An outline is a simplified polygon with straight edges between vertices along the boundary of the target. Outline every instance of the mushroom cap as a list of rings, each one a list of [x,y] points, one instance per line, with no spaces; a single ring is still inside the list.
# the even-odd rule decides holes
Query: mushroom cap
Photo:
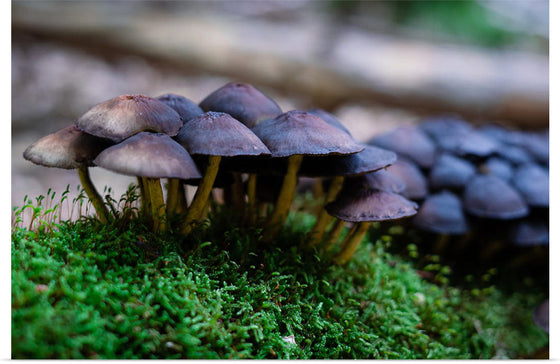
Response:
[[[430,172],[429,177],[430,187],[437,189],[443,188],[456,189],[461,189],[476,172],[476,167],[470,162],[447,153],[443,153],[437,158],[435,163]]]
[[[413,219],[413,224],[424,230],[430,231],[435,233],[459,235],[468,232],[468,226],[466,218],[464,214],[460,198],[448,191],[444,191],[427,197],[420,207],[417,214]]]
[[[510,163],[506,160],[502,158],[496,157],[491,157],[482,164],[479,168],[480,172],[484,174],[492,174],[499,177],[508,182],[512,179],[513,175],[513,168]]]
[[[446,149],[460,156],[468,155],[478,157],[486,157],[498,150],[500,143],[475,130],[464,133],[460,133],[448,136],[445,143],[449,145]]]
[[[317,116],[303,111],[293,110],[285,113],[273,119],[264,120],[255,126],[252,130],[264,143],[272,153],[272,157],[287,157],[293,155],[325,155],[336,154],[340,155],[357,153],[365,149],[350,136],[339,129],[330,125]]]
[[[182,120],[183,124],[185,123],[194,117],[204,113],[202,109],[193,101],[183,96],[170,93],[159,96],[160,97],[155,98],[170,107],[177,112],[180,116]]]
[[[511,226],[509,233],[511,241],[517,246],[522,247],[544,245],[549,245],[549,227],[547,223],[541,221],[528,219],[518,222]]]
[[[48,167],[53,167],[65,169],[75,169],[81,166],[93,166],[93,161],[101,151],[114,144],[109,140],[97,137],[83,132],[74,125],[70,125],[56,132],[43,137],[31,144],[23,153],[24,158],[36,164]]]
[[[535,161],[531,154],[521,147],[512,145],[505,144],[501,144],[498,148],[496,152],[497,155],[515,165],[517,165],[525,163],[529,163]]]
[[[369,173],[364,174],[362,179],[363,183],[361,188],[370,188],[382,191],[396,193],[400,193],[404,190],[406,186],[404,181],[395,175],[391,173],[384,169]]]
[[[90,134],[100,137],[110,139],[117,143],[137,133],[144,131],[148,131],[164,133],[172,136],[176,135],[183,124],[179,115],[176,111],[162,102],[150,97],[139,95],[122,95],[95,105],[91,108],[76,121],[78,128]]]
[[[141,132],[105,150],[97,156],[93,163],[99,166],[117,173],[134,176],[157,178],[174,178],[185,179],[202,178],[198,170],[194,161],[185,149],[166,134],[158,133]]]
[[[536,160],[546,165],[549,165],[549,136],[547,132],[541,133],[526,133],[521,133],[520,142],[521,146],[525,148]]]
[[[310,113],[319,117],[326,122],[331,125],[341,130],[347,134],[351,136],[350,132],[335,115],[324,110],[319,108],[315,108],[308,111]]]
[[[246,156],[269,155],[270,152],[263,142],[248,128],[240,122],[228,114],[221,112],[207,112],[193,118],[181,128],[175,139],[192,154],[210,155],[227,157],[238,156]]]
[[[387,168],[388,171],[403,180],[405,184],[405,189],[400,192],[404,197],[412,199],[423,199],[428,193],[428,183],[426,178],[422,173],[416,164],[404,158],[398,158],[397,161]]]
[[[430,118],[423,121],[419,124],[419,128],[426,133],[437,142],[440,140],[445,140],[446,136],[465,133],[473,129],[472,125],[459,117],[454,115],[444,115]]]
[[[544,300],[539,306],[537,306],[533,312],[533,319],[536,325],[538,326],[548,333],[549,331],[549,299]]]
[[[364,151],[349,155],[309,156],[305,157],[300,168],[299,174],[304,176],[319,177],[346,176],[358,175],[376,171],[386,167],[395,162],[397,157],[394,152],[368,145],[364,145]]]
[[[471,214],[479,217],[499,219],[512,219],[526,216],[529,211],[525,202],[519,193],[505,181],[498,177],[493,175],[476,175],[466,184],[463,197],[463,203],[466,211]]]
[[[436,154],[436,148],[432,140],[421,130],[415,127],[409,126],[404,127],[399,127],[387,133],[380,135],[369,140],[368,144],[391,150],[401,155],[410,159],[419,165],[424,168],[428,168],[432,166],[435,160]]]
[[[376,221],[394,220],[414,215],[418,205],[400,195],[394,193],[372,189],[349,189],[343,188],[335,200],[325,206],[326,211],[331,215],[345,221],[355,222]]]
[[[524,198],[528,205],[536,207],[549,207],[549,172],[544,168],[534,163],[528,163],[517,167],[514,173],[513,180],[513,184]]]
[[[274,118],[282,113],[282,111],[276,102],[262,93],[250,84],[245,83],[231,82],[216,90],[207,96],[199,105],[205,111],[214,111],[227,113],[244,124],[249,128],[253,127],[263,120]]]

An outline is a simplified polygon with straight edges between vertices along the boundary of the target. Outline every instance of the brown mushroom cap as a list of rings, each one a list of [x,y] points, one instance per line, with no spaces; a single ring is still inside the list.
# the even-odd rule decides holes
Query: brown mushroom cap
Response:
[[[375,137],[368,141],[368,144],[394,151],[398,154],[410,159],[422,167],[427,168],[432,166],[435,160],[436,154],[436,149],[432,140],[421,130],[415,127],[410,127],[399,127],[387,133]]]
[[[43,137],[32,144],[25,150],[23,155],[25,159],[42,166],[66,169],[75,169],[81,166],[92,166],[94,160],[100,152],[113,144],[111,141],[88,134],[80,130],[74,125],[70,125],[56,132]]]
[[[78,128],[89,134],[119,142],[137,133],[144,131],[161,132],[172,136],[176,135],[183,124],[181,118],[177,112],[162,102],[150,97],[139,95],[122,95],[98,104],[92,107],[75,122]]]
[[[448,234],[465,234],[468,230],[468,226],[466,218],[463,211],[461,200],[453,193],[446,191],[441,192],[427,197],[420,207],[417,214],[413,219],[413,224],[421,228],[435,233]]]
[[[105,150],[97,156],[93,163],[99,166],[117,173],[128,175],[155,178],[174,178],[185,179],[202,178],[192,158],[184,148],[167,135],[162,133],[157,133],[141,132]]]
[[[274,118],[282,113],[281,109],[273,100],[262,93],[250,84],[243,83],[231,82],[216,90],[206,97],[199,105],[205,111],[214,111],[227,113],[244,124],[249,128],[253,127],[263,120]]]
[[[336,154],[340,155],[357,153],[361,151],[365,148],[356,142],[353,138],[339,129],[330,125],[317,116],[303,111],[295,110],[284,113],[274,119],[269,119],[261,122],[251,130],[261,139],[271,152],[273,157],[287,157],[293,155],[325,155]]]
[[[376,171],[388,166],[396,161],[397,157],[394,152],[372,146],[364,145],[364,151],[349,155],[309,156],[305,157],[300,168],[299,174],[303,176],[320,177],[347,176],[358,175]]]
[[[177,112],[180,116],[182,120],[183,124],[195,117],[204,113],[204,112],[196,103],[189,99],[183,96],[170,93],[169,94],[165,94],[158,97],[156,99],[162,102]]]
[[[465,210],[471,214],[480,217],[500,219],[512,219],[526,216],[529,211],[523,199],[517,191],[499,177],[492,175],[475,175],[467,184],[463,196]]]
[[[181,129],[175,139],[193,155],[209,155],[229,157],[238,156],[248,156],[269,155],[270,152],[263,142],[248,128],[240,122],[228,114],[221,112],[208,112],[193,118],[186,124]]]

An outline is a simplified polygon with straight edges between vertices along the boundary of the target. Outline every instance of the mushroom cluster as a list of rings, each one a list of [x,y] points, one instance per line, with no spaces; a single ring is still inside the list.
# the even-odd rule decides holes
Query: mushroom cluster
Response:
[[[326,187],[316,221],[308,236],[309,246],[319,246],[328,252],[332,249],[346,223],[354,224],[333,261],[342,265],[350,259],[372,222],[398,219],[415,215],[418,204],[407,199],[403,193],[406,187],[397,177],[385,169],[398,160],[395,153],[382,147],[360,144],[334,115],[320,109],[282,111],[276,102],[247,83],[228,83],[210,94],[198,104],[182,96],[169,94],[154,98],[141,95],[122,95],[93,106],[72,125],[60,131],[42,138],[27,148],[23,156],[32,162],[49,167],[77,168],[83,185],[102,224],[112,218],[107,207],[110,203],[99,196],[89,177],[88,167],[97,166],[118,173],[137,177],[142,203],[139,215],[145,217],[155,233],[175,228],[183,234],[189,234],[195,225],[204,220],[214,188],[223,189],[224,202],[236,210],[242,223],[262,228],[265,241],[272,242],[283,226],[292,205],[299,176],[313,177]],[[196,194],[188,205],[184,184],[197,185]],[[169,215],[178,216],[179,226],[170,226]],[[163,193],[161,179],[167,180],[167,197]]]
[[[420,203],[420,207],[412,222],[417,228],[446,237],[450,235],[465,236],[475,232],[520,246],[548,245],[549,187],[549,145],[548,132],[521,132],[493,124],[476,127],[455,116],[443,116],[427,119],[415,126],[401,127],[370,139],[367,143],[397,152],[399,160],[387,169],[402,179],[406,186],[401,195]]]

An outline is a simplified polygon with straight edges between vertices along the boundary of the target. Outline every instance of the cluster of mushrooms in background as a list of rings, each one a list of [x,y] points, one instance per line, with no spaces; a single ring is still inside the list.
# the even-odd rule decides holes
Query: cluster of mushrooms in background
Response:
[[[319,207],[315,224],[308,234],[308,245],[332,252],[346,224],[353,224],[333,259],[336,264],[344,264],[351,258],[372,222],[399,219],[416,215],[412,221],[418,227],[441,234],[465,234],[469,229],[466,215],[488,219],[505,219],[514,221],[512,237],[518,244],[548,244],[548,135],[521,133],[494,126],[475,128],[462,120],[450,117],[429,120],[418,127],[399,128],[364,144],[357,142],[335,116],[321,109],[282,112],[278,104],[249,84],[229,83],[213,92],[198,104],[182,96],[169,94],[154,98],[138,95],[123,95],[93,106],[72,125],[40,139],[27,148],[23,156],[34,163],[46,166],[78,170],[81,182],[101,222],[111,219],[109,202],[103,200],[93,185],[88,172],[89,167],[98,166],[114,172],[137,177],[141,198],[140,215],[146,218],[154,232],[175,228],[188,235],[195,225],[205,219],[215,189],[222,189],[224,203],[233,208],[244,224],[262,228],[264,240],[273,241],[283,226],[293,201],[299,176],[316,178],[315,191]],[[185,183],[198,187],[189,205],[185,193]],[[166,197],[162,186],[162,179],[166,180]],[[178,226],[170,226],[171,221],[179,221]]]

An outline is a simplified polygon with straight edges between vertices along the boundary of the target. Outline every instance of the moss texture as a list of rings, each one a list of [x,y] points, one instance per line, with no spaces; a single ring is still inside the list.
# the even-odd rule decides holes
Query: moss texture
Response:
[[[210,215],[210,221],[198,226],[188,238],[180,238],[178,233],[153,234],[141,221],[124,212],[104,226],[92,218],[83,218],[76,222],[45,223],[37,231],[14,225],[12,233],[12,354],[14,358],[301,358],[362,358],[405,359],[525,357],[548,343],[548,335],[532,323],[532,309],[544,297],[538,293],[506,294],[491,286],[467,290],[451,286],[443,279],[427,282],[406,259],[385,252],[391,237],[385,236],[376,241],[363,243],[350,263],[344,267],[335,266],[315,251],[299,251],[298,247],[313,224],[314,217],[298,212],[291,213],[287,226],[273,243],[264,244],[260,230],[244,229],[230,211],[222,210]],[[442,266],[434,275],[444,277],[448,272]],[[288,342],[292,334],[296,344]]]

